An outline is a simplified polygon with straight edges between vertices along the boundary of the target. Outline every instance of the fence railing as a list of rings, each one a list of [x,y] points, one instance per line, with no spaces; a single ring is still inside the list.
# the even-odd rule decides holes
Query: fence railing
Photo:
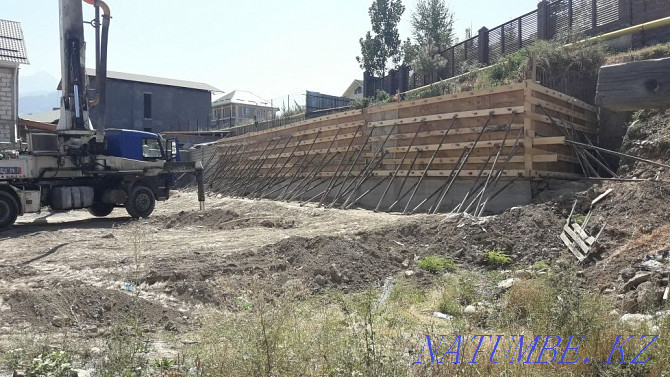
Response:
[[[402,67],[381,79],[365,74],[365,96],[374,96],[377,90],[384,90],[392,94],[398,91],[403,92],[444,80],[469,72],[475,67],[495,64],[500,58],[514,53],[540,40],[563,39],[594,36],[617,30],[635,24],[649,21],[667,16],[666,14],[650,14],[646,11],[648,4],[657,0],[556,0],[552,2],[544,0],[537,4],[537,9],[490,29],[484,27],[473,37],[452,46],[440,53],[447,61],[446,68],[427,76],[408,67]],[[644,13],[644,17],[632,17],[635,12]],[[397,74],[405,70],[407,74]]]

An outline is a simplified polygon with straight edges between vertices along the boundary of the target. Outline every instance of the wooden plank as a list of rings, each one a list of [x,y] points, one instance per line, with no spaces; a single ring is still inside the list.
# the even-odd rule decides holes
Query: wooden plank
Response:
[[[329,153],[327,149],[315,149],[308,152],[306,151],[297,151],[293,153],[293,156],[304,156],[305,154],[310,155],[324,154]],[[290,156],[290,153],[287,152],[280,155],[279,154],[275,154],[268,156],[269,159],[278,158],[285,158]],[[345,152],[347,148],[345,147],[331,147],[330,152],[334,153],[341,152]],[[361,146],[352,146],[350,151],[359,151],[361,148]],[[254,156],[249,158],[251,160],[257,160],[265,157],[262,156]],[[362,153],[362,158],[370,158],[374,155]],[[362,150],[370,150],[372,146],[368,146]]]
[[[493,112],[493,115],[508,115],[514,112],[520,113],[524,112],[524,106],[517,106],[515,107],[510,107],[489,109],[448,113],[400,119],[389,120],[376,122],[371,122],[367,125],[374,128],[400,125],[443,120],[452,120],[456,115],[459,119],[466,118],[489,117]]]
[[[562,136],[557,136],[555,137],[537,137],[533,138],[533,143],[532,141],[533,146],[542,145],[550,145],[565,144],[566,137]]]
[[[594,244],[595,242],[595,238],[589,235],[578,223],[574,222],[571,224],[571,228],[580,236],[582,240],[588,244],[590,246]]]
[[[539,99],[540,98],[530,97],[529,102],[534,105],[542,106],[546,109],[552,110],[569,116],[575,118],[577,118],[590,123],[597,123],[597,116],[593,113],[588,113],[584,114],[555,104],[551,102]]]
[[[472,98],[516,91],[521,90],[525,87],[525,83],[517,83],[488,89],[458,93],[429,98],[404,101],[397,103],[390,104],[373,107],[366,109],[368,114],[371,114],[405,108],[432,104],[454,100]]]
[[[538,154],[533,156],[533,160],[536,162],[558,162],[558,154]],[[443,158],[435,158],[432,165],[447,164],[453,164],[459,161],[460,157],[447,157]],[[484,156],[472,156],[468,159],[468,163],[485,163],[488,158]],[[396,165],[400,163],[401,159],[393,158],[389,158],[382,161],[382,165]],[[522,163],[526,160],[524,156],[519,155],[511,158],[509,163]],[[416,161],[417,164],[427,164],[430,160],[430,158],[418,158]],[[407,161],[404,165],[408,165],[411,162]]]
[[[614,190],[610,188],[605,192],[592,201],[591,206],[592,207],[602,200],[612,192],[614,191]]]
[[[294,132],[293,135],[298,136],[308,135],[318,133],[319,131],[323,132],[332,131],[340,129],[352,128],[365,125],[365,119],[360,121],[350,122],[341,124],[337,124],[328,126],[323,126],[303,131]]]
[[[267,134],[288,130],[302,126],[338,119],[349,117],[358,116],[363,114],[362,110],[352,110],[343,112],[336,113],[320,117],[297,122],[282,126],[260,131],[244,134],[229,138],[223,139],[222,142],[233,140],[237,140]]]
[[[467,128],[452,129],[449,133],[449,135],[458,135],[477,134],[481,131],[481,127],[465,127]],[[443,130],[438,130],[418,133],[417,138],[433,137],[438,136],[438,137],[443,135],[445,131]],[[415,133],[405,133],[403,134],[394,134],[389,137],[388,140],[405,140],[413,137]],[[499,125],[487,127],[486,132],[505,132],[507,125]],[[369,140],[374,142],[386,140],[386,135],[372,136]],[[513,124],[510,130],[518,130],[523,127],[523,124]]]
[[[665,108],[670,106],[670,58],[646,60],[602,67],[599,72],[596,99],[596,104],[614,111],[631,111],[644,109]]]
[[[590,247],[586,245],[580,236],[580,235],[576,234],[570,226],[566,225],[564,228],[565,233],[567,233],[573,241],[575,243],[579,246],[585,255],[589,253],[590,251]]]
[[[449,177],[453,170],[430,170],[425,174],[430,177]],[[502,176],[513,177],[519,177],[523,176],[524,170],[506,170],[502,172]],[[479,174],[480,170],[461,170],[459,177],[474,177]],[[382,177],[392,175],[396,170],[375,170],[373,175]],[[409,176],[415,177],[419,177],[423,174],[423,170],[414,170],[409,172]],[[405,170],[399,170],[397,174],[400,175],[407,175],[408,172]],[[485,176],[489,173],[484,171],[483,176]]]
[[[475,146],[473,142],[466,142],[443,144],[440,150],[456,150],[473,147],[476,148],[492,148],[503,144],[503,140],[492,140],[490,141],[479,141]],[[434,145],[413,146],[410,151],[419,152],[436,150],[440,145],[436,144]],[[407,152],[408,148],[407,146],[403,147],[392,147],[384,148],[385,151],[389,153],[402,153]],[[515,144],[515,140],[511,140],[507,139],[504,144],[503,147],[511,147]]]
[[[574,246],[574,245],[565,234],[566,233],[561,233],[560,238],[576,258],[581,262],[585,260],[585,256],[580,253]]]
[[[528,88],[533,90],[544,94],[548,96],[556,98],[587,110],[597,114],[598,110],[597,107],[593,106],[575,98],[562,93],[545,87],[530,80],[526,80],[525,82]]]
[[[590,134],[596,135],[600,132],[597,127],[585,126],[573,123],[567,120],[554,118],[558,126],[562,127],[568,130],[572,130],[573,128],[578,131],[583,132]],[[530,113],[526,112],[525,117],[527,118],[548,124],[552,125],[551,119],[544,114],[534,113]]]
[[[533,161],[532,157],[534,148],[533,143],[535,136],[535,126],[532,120],[529,116],[533,113],[533,106],[529,101],[532,96],[532,91],[527,86],[524,90],[524,108],[525,112],[524,117],[524,129],[523,140],[519,140],[523,143],[523,148],[525,159],[524,164],[525,176],[529,177],[533,177]]]

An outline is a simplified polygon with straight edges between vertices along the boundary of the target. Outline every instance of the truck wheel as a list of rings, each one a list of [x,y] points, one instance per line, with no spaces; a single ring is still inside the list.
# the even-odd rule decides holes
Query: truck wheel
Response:
[[[153,212],[155,205],[155,197],[152,191],[148,187],[139,185],[133,188],[125,204],[125,207],[129,215],[134,218],[146,218]]]
[[[110,215],[113,210],[115,206],[111,204],[103,203],[97,203],[92,206],[88,208],[89,213],[94,216],[97,217],[104,217]]]
[[[19,212],[18,204],[14,198],[9,194],[3,191],[0,191],[0,231],[5,230],[12,226],[16,220]]]

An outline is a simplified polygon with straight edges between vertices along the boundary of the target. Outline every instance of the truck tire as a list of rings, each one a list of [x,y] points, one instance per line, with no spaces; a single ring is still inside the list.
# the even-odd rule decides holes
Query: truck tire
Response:
[[[153,211],[155,206],[155,197],[152,191],[147,186],[139,185],[132,189],[130,194],[126,200],[125,207],[130,216],[136,219],[149,217]]]
[[[103,203],[95,203],[94,205],[88,208],[89,213],[94,216],[97,217],[105,217],[109,215],[114,210],[115,206],[111,204]]]
[[[19,210],[18,204],[12,196],[6,192],[0,190],[0,231],[5,230],[11,227],[17,219]]]

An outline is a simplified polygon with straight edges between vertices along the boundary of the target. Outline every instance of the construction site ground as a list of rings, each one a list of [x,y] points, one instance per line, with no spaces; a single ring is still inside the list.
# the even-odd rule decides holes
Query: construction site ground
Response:
[[[139,323],[143,339],[151,344],[152,357],[173,357],[202,338],[203,319],[213,312],[235,312],[259,282],[277,297],[297,288],[308,297],[327,297],[326,292],[355,293],[383,287],[388,277],[427,290],[438,288],[443,283],[444,273],[432,274],[416,265],[423,256],[451,257],[459,270],[484,274],[496,270],[494,285],[509,278],[532,278],[546,268],[573,271],[581,288],[610,298],[620,314],[644,312],[644,307],[625,304],[640,302],[637,286],[649,282],[654,292],[667,286],[670,273],[670,188],[662,170],[649,171],[637,165],[626,166],[631,175],[657,176],[657,181],[631,182],[546,181],[538,188],[532,205],[510,209],[500,215],[482,218],[448,214],[407,216],[361,210],[327,209],[275,201],[239,199],[209,195],[205,212],[199,212],[195,191],[176,192],[168,202],[159,203],[150,219],[132,221],[123,209],[117,209],[107,218],[94,218],[85,211],[24,216],[13,229],[0,235],[0,351],[7,352],[35,339],[54,350],[66,347],[90,358],[101,352],[114,327],[131,317]],[[594,227],[605,225],[595,257],[580,264],[558,238],[576,200],[574,216],[586,216],[593,200],[610,189],[611,193],[591,208]],[[512,258],[506,266],[492,266],[484,262],[485,253],[499,250]],[[654,158],[660,148],[649,148],[654,142],[629,140],[645,157]],[[433,318],[437,308],[416,313],[418,317]],[[481,300],[494,301],[496,297],[484,292]],[[630,282],[646,273],[644,281]]]

